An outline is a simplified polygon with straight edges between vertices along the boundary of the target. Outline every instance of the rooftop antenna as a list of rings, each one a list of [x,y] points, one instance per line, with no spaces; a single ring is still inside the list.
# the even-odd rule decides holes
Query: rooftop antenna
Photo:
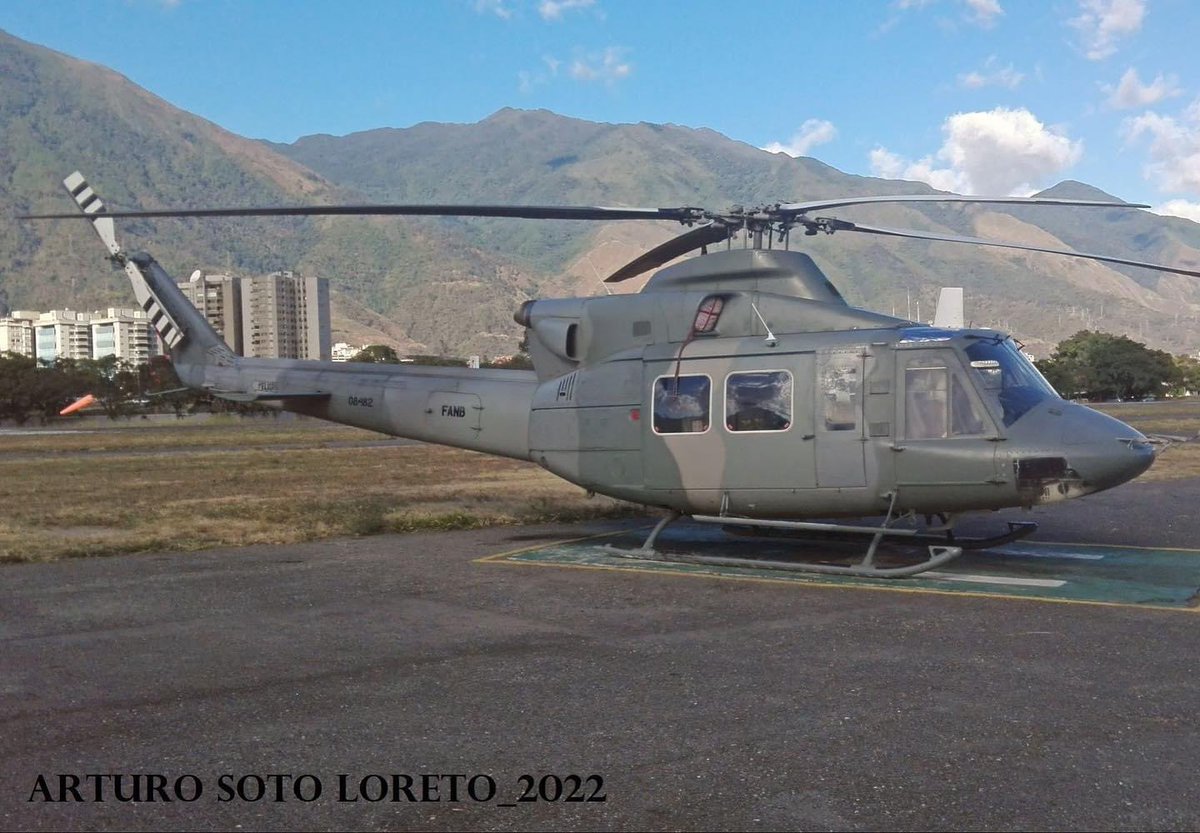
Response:
[[[777,345],[777,339],[770,327],[759,311],[756,305],[752,302],[752,309],[766,331],[765,343],[769,347],[773,347]]]

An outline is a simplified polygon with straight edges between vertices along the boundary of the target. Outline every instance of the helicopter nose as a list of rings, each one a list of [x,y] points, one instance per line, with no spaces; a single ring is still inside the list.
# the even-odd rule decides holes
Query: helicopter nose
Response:
[[[1154,447],[1145,436],[1130,426],[1110,416],[1080,405],[1072,404],[1063,415],[1063,442],[1069,467],[1078,474],[1084,494],[1108,489],[1133,479],[1148,469],[1154,460]]]

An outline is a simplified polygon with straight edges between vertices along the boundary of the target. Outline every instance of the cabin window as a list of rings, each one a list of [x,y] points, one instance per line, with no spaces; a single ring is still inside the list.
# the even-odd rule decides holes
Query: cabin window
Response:
[[[653,399],[653,427],[655,432],[661,434],[702,433],[708,430],[710,422],[711,396],[711,379],[705,375],[662,376],[655,381]]]
[[[926,359],[914,358],[909,360],[905,373],[905,413],[906,435],[909,439],[927,439],[979,435],[985,432],[985,420],[960,373],[953,371],[940,359]]]
[[[786,371],[762,371],[757,372],[732,373],[726,378],[725,393],[725,420],[728,431],[739,432],[784,431],[790,427],[792,420],[793,396],[792,375]]]

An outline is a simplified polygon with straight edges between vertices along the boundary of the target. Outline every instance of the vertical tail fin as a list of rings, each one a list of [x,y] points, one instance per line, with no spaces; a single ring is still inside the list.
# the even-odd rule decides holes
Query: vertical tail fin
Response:
[[[62,182],[84,214],[92,218],[91,223],[116,264],[123,268],[130,280],[139,306],[147,313],[153,326],[168,349],[182,377],[183,366],[210,364],[227,365],[235,363],[235,356],[205,318],[187,299],[164,269],[148,253],[124,253],[116,239],[113,218],[105,216],[105,205],[79,172],[74,172]]]
[[[942,327],[960,329],[965,326],[964,307],[964,292],[962,287],[942,287],[936,309],[933,323],[934,327]]]

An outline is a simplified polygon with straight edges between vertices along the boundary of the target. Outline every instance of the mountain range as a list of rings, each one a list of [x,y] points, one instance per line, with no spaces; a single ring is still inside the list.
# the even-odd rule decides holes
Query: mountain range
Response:
[[[241,137],[173,106],[108,69],[0,34],[0,213],[69,211],[60,181],[78,168],[114,209],[376,202],[488,203],[730,207],[871,194],[937,193],[925,184],[847,175],[814,159],[769,153],[706,129],[656,124],[600,124],[540,111],[504,109],[475,124],[424,123],[405,129],[384,128],[338,137],[316,134],[285,145]],[[522,334],[511,313],[526,298],[602,293],[602,277],[681,229],[662,223],[358,218],[125,221],[117,229],[128,248],[145,248],[181,279],[196,269],[253,273],[290,269],[330,279],[336,341],[386,343],[408,352],[499,355],[513,352]],[[1107,330],[1177,353],[1199,350],[1200,279],[1047,255],[844,233],[800,240],[852,304],[928,320],[940,286],[964,286],[971,322],[1013,331],[1038,356],[1081,328]],[[920,205],[860,206],[837,216],[876,225],[982,237],[1200,268],[1200,224],[1130,209]],[[90,229],[72,221],[7,222],[0,222],[0,305],[23,309],[128,305],[131,296],[121,274],[108,269]],[[1063,182],[1043,193],[1057,197],[1115,199],[1083,183]]]

